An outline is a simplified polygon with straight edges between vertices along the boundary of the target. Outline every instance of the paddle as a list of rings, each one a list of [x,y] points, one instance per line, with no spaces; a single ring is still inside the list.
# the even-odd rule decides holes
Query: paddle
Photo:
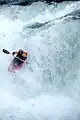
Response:
[[[8,51],[9,50],[4,49],[2,51],[7,54],[13,55]],[[26,63],[27,63],[27,62],[23,60],[18,57],[15,57],[18,59]]]
[[[10,54],[10,52],[5,49],[2,50],[2,51],[7,54]]]

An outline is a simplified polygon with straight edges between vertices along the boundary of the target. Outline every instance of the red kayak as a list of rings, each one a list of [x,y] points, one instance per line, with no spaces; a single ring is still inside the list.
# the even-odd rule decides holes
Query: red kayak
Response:
[[[14,58],[8,67],[8,71],[11,73],[15,73],[16,72],[23,66],[25,62],[23,62],[17,58]]]

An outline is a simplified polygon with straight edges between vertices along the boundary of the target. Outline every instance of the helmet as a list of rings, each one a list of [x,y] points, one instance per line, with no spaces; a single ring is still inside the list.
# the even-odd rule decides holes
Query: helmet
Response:
[[[21,49],[19,49],[19,51],[24,51]]]
[[[21,49],[19,49],[19,52],[22,53],[24,51]]]

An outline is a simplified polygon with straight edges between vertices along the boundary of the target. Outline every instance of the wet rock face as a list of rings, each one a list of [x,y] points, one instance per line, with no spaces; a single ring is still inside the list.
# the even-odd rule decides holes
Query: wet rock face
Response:
[[[22,6],[28,5],[34,2],[42,1],[43,2],[44,1],[48,3],[50,3],[54,1],[55,2],[60,3],[58,2],[69,1],[80,1],[78,0],[0,0],[0,5],[8,4],[19,5],[24,5]]]

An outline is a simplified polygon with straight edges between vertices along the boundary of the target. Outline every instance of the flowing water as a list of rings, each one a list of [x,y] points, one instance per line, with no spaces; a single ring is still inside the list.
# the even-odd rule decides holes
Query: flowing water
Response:
[[[0,47],[1,51],[4,48],[11,52],[17,50],[21,48],[28,52],[28,57],[27,64],[15,74],[8,73],[8,67],[10,63],[13,58],[11,55],[7,55],[0,51],[0,119],[3,120],[79,120],[80,118],[80,61],[80,2],[67,2],[61,3],[55,8],[54,4],[50,5],[43,2],[32,3],[30,6],[4,6],[0,7]]]

